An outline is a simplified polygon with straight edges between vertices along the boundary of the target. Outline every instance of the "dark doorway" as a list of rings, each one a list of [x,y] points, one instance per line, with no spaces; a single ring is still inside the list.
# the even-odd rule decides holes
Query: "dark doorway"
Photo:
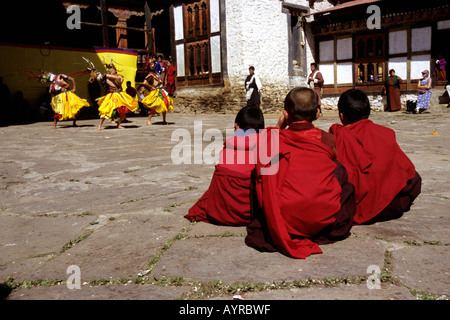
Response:
[[[433,34],[432,51],[432,58],[434,61],[438,60],[440,55],[447,61],[446,74],[446,79],[439,81],[435,84],[447,84],[449,77],[449,73],[450,69],[448,64],[450,63],[450,51],[448,39],[450,39],[450,29],[446,29],[442,30],[438,30]]]
[[[156,15],[153,16],[152,21],[152,27],[155,31],[155,44],[156,54],[162,54],[166,60],[170,56],[168,55],[172,55],[171,50],[171,43],[170,22],[169,7],[166,7],[156,11]]]

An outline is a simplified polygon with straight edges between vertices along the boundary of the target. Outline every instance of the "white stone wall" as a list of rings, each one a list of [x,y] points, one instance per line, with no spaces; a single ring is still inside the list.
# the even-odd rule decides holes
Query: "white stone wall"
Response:
[[[288,55],[289,49],[288,36],[287,13],[282,12],[282,1],[276,0],[226,0],[227,55],[228,73],[231,87],[243,86],[244,79],[248,74],[248,69],[252,64],[266,89],[274,86],[287,88],[289,85],[288,64],[293,62],[288,61]],[[306,43],[307,65],[314,61],[314,41],[308,23],[305,31]],[[327,0],[313,2],[311,11],[318,11],[332,6]],[[310,0],[291,0],[284,2],[309,7]]]
[[[281,12],[281,2],[270,0],[226,0],[226,12],[228,76],[233,87],[238,82],[243,86],[244,79],[248,74],[248,69],[252,64],[255,68],[256,72],[264,83],[271,82],[286,85],[287,77],[288,34],[286,14]]]
[[[306,85],[305,79],[289,79],[289,52],[288,29],[288,13],[282,11],[283,2],[279,0],[225,0],[226,14],[226,28],[227,62],[228,78],[223,89],[213,88],[202,90],[202,98],[197,95],[198,88],[177,89],[176,95],[179,112],[233,112],[239,110],[245,103],[244,81],[248,74],[248,68],[253,65],[263,84],[261,109],[265,112],[277,112],[282,109],[284,98],[293,85]],[[307,23],[305,32],[307,65],[314,62],[314,39],[310,27]],[[333,6],[326,0],[312,1],[311,11],[317,11]],[[287,3],[309,7],[310,0],[288,0]],[[308,21],[313,18],[309,16]]]

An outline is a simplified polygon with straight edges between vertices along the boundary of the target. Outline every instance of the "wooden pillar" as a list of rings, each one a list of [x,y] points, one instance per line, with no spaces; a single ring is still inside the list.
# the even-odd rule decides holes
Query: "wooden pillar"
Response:
[[[128,48],[127,34],[127,30],[125,29],[127,25],[126,23],[126,19],[123,17],[119,17],[119,19],[116,25],[118,27],[124,27],[122,28],[117,28],[116,29],[116,44],[117,48]]]
[[[146,48],[147,50],[150,54],[151,55],[155,54],[153,48],[154,47],[153,40],[153,36],[151,20],[151,13],[150,8],[148,4],[148,0],[145,3],[145,20],[146,22],[145,26],[146,30],[145,35],[146,33],[147,44]]]
[[[109,47],[108,25],[107,17],[108,9],[107,11],[106,0],[100,0],[101,14],[102,22],[103,28],[102,26],[103,45],[105,47]]]
[[[335,35],[333,39],[333,50],[334,50],[333,54],[334,64],[333,62],[334,74],[334,92],[335,94],[338,93],[337,82],[337,36]]]
[[[407,76],[407,83],[406,90],[411,90],[411,58],[412,60],[411,51],[411,27],[408,27],[407,32],[407,73],[406,78]]]

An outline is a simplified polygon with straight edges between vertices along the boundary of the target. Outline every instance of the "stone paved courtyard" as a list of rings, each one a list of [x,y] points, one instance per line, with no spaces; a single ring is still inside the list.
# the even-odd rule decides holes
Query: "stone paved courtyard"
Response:
[[[233,128],[234,114],[168,114],[169,126],[159,125],[162,117],[154,117],[154,126],[147,126],[145,117],[130,117],[123,131],[105,123],[103,131],[96,131],[98,119],[78,120],[79,127],[72,127],[70,122],[62,122],[52,131],[50,122],[40,122],[27,125],[0,127],[0,227],[0,282],[6,282],[15,289],[6,298],[12,300],[170,300],[174,299],[231,300],[236,294],[247,300],[392,300],[447,299],[450,295],[450,182],[450,113],[439,111],[415,116],[403,113],[372,113],[370,120],[395,130],[399,144],[416,166],[423,179],[422,192],[409,212],[399,220],[352,228],[352,237],[340,242],[321,246],[323,253],[303,260],[291,259],[279,253],[261,253],[245,245],[246,227],[227,227],[201,223],[189,223],[183,216],[208,187],[214,168],[212,164],[172,164],[171,153],[178,141],[170,141],[175,129],[186,129],[193,134],[195,121],[202,121],[202,130],[217,128],[225,135],[225,130]],[[69,289],[66,282],[73,273],[67,267],[76,265],[80,270],[81,289]],[[338,120],[336,112],[328,111],[315,124],[325,131]],[[373,269],[378,267],[381,273],[381,288],[369,289]],[[278,115],[266,115],[266,125],[275,125]],[[212,142],[203,141],[203,149]]]

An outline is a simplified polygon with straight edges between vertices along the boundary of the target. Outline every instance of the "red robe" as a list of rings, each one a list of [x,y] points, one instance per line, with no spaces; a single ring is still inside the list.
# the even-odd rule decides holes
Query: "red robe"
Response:
[[[270,145],[271,131],[278,130],[279,134],[279,162],[278,170],[275,174],[265,175],[261,174],[262,169],[270,167],[270,164],[263,164],[258,157],[256,172],[255,191],[257,200],[255,204],[253,220],[247,228],[246,244],[260,251],[279,251],[288,256],[303,259],[310,255],[322,252],[315,238],[323,235],[331,241],[340,240],[347,237],[353,222],[353,216],[355,212],[355,206],[353,194],[353,186],[346,181],[345,169],[334,160],[333,144],[328,133],[316,128],[310,123],[295,123],[290,125],[288,129],[268,128],[267,132],[261,133],[259,138],[267,140]],[[336,176],[339,170],[340,177]],[[325,145],[324,140],[329,141]]]
[[[215,170],[209,188],[197,202],[189,211],[185,218],[191,221],[202,221],[220,225],[241,226],[247,225],[250,221],[251,211],[250,201],[251,179],[251,175],[252,171],[255,167],[255,157],[257,142],[257,134],[253,134],[248,136],[235,136],[230,138],[225,141],[223,150],[221,151],[219,164],[216,165]]]
[[[337,160],[346,167],[348,174],[348,179],[355,187],[357,210],[354,220],[355,224],[362,224],[372,219],[385,209],[407,185],[409,180],[420,177],[416,172],[413,163],[400,148],[396,141],[395,132],[391,129],[375,124],[369,120],[362,120],[347,126],[336,124],[332,125],[329,131],[336,137]],[[418,192],[413,198],[420,194],[420,181],[418,181]]]
[[[176,68],[174,66],[170,65],[167,70],[167,76],[166,89],[169,95],[173,95],[174,94],[175,86]]]

